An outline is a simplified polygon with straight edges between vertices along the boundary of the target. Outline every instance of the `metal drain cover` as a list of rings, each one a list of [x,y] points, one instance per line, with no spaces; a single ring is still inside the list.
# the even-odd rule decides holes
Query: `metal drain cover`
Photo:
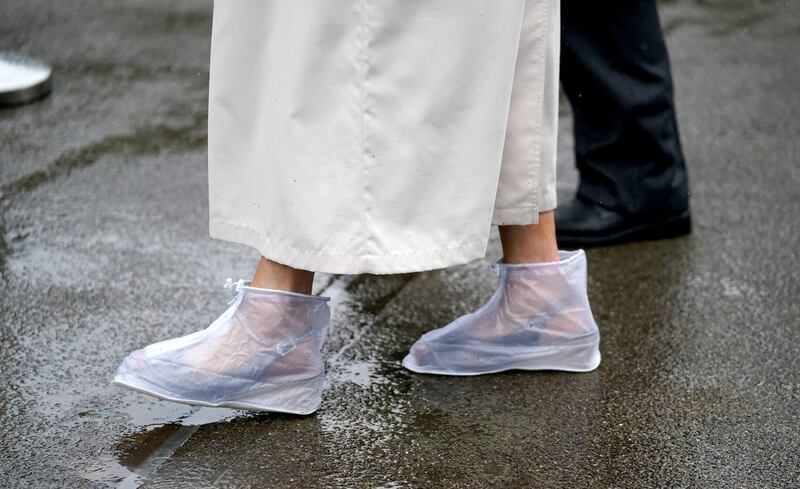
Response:
[[[8,106],[25,104],[41,98],[50,93],[52,68],[46,62],[18,53],[0,51],[0,106]]]

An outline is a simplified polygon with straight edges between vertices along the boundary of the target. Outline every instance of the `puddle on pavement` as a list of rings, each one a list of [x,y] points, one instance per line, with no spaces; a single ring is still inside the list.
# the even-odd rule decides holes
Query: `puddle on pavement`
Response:
[[[383,412],[379,417],[370,419],[363,416],[353,416],[352,413],[330,412],[323,412],[318,414],[323,432],[332,433],[341,433],[352,428],[357,431],[366,429],[374,433],[393,433],[397,431],[398,424],[404,411],[404,406],[399,403]],[[387,391],[380,397],[385,398],[391,397],[388,393],[395,391],[397,383],[384,373],[380,362],[370,361],[363,361],[344,364],[333,365],[329,373],[329,382],[336,383],[351,383],[365,390],[380,388]],[[375,393],[369,393],[370,398]]]
[[[133,425],[140,426],[139,430],[123,438],[116,446],[113,455],[108,455],[97,460],[95,464],[79,472],[83,478],[118,488],[136,488],[145,482],[155,471],[161,463],[167,459],[203,425],[228,422],[253,415],[244,411],[220,408],[199,408],[164,402],[154,402],[146,407],[141,404],[130,405],[118,410],[116,414],[130,418]],[[98,415],[93,411],[87,411],[80,415]]]
[[[364,362],[356,362],[338,366],[330,375],[331,379],[336,382],[350,382],[364,388],[368,387],[372,385],[385,384],[390,380],[378,374],[378,365],[374,362],[362,361]]]

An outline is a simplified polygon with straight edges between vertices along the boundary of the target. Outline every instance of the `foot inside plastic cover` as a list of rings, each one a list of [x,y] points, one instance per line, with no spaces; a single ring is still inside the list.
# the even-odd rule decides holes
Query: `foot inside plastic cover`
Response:
[[[329,298],[291,292],[245,286],[247,282],[238,281],[236,298],[230,307],[206,329],[184,336],[155,343],[128,355],[119,368],[112,383],[166,400],[194,405],[302,414],[313,413],[320,404],[324,378],[324,368],[320,351],[330,320]]]
[[[589,305],[586,287],[586,259],[583,250],[571,252],[560,251],[560,262],[528,264],[510,264],[499,261],[492,265],[499,275],[499,285],[492,297],[476,311],[462,316],[444,327],[428,332],[412,345],[408,355],[403,359],[403,366],[413,372],[446,375],[477,375],[512,370],[556,370],[576,372],[588,372],[598,367],[601,359],[599,348],[600,335]]]

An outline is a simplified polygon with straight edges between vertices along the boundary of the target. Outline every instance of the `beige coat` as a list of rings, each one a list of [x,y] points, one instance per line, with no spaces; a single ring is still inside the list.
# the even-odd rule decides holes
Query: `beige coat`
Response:
[[[209,158],[210,236],[253,246],[266,258],[298,268],[331,273],[399,273],[426,270],[461,264],[485,256],[491,224],[536,224],[539,212],[555,208],[555,156],[558,101],[559,6],[557,0],[216,0],[214,7],[209,108]]]

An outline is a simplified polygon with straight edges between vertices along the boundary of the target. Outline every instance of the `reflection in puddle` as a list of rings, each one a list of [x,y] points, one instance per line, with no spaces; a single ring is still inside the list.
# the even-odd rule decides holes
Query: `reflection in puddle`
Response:
[[[253,416],[253,414],[242,411],[220,408],[199,408],[164,402],[154,402],[144,409],[138,404],[120,410],[120,414],[131,418],[135,425],[143,428],[122,439],[115,448],[115,455],[100,458],[95,465],[84,470],[80,475],[86,479],[106,484],[111,487],[124,488],[136,488],[145,482],[157,469],[165,461],[203,425],[230,421],[239,418]],[[97,414],[92,412],[86,412],[81,415]]]
[[[100,458],[95,465],[79,472],[79,475],[85,479],[96,482],[104,483],[111,487],[124,488],[133,488],[137,487],[143,483],[144,479],[133,473],[128,469],[120,464],[114,455]]]

